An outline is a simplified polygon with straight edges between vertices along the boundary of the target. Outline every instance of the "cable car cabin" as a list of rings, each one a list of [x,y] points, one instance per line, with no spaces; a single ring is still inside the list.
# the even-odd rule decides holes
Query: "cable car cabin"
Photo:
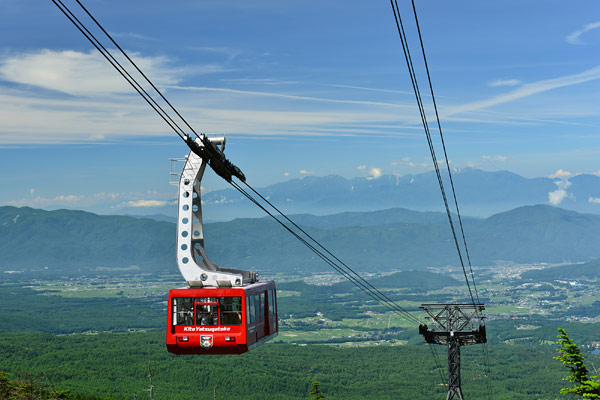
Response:
[[[168,351],[175,354],[241,354],[278,335],[278,325],[275,281],[265,281],[238,288],[191,288],[173,289],[169,291],[167,328],[166,337]]]

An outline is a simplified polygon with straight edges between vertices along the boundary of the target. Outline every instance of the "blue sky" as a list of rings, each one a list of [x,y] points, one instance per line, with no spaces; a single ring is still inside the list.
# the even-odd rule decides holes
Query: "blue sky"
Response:
[[[220,1],[88,0],[84,2],[199,132],[227,134],[229,159],[241,167],[254,187],[308,175],[340,174],[347,177],[421,173],[432,167],[388,1]],[[487,170],[508,170],[530,177],[600,172],[600,3],[595,0],[567,2],[533,0],[496,2],[431,0],[416,3],[452,168],[471,166]],[[0,0],[0,186],[0,205],[82,209],[102,213],[151,214],[175,199],[175,187],[168,185],[169,159],[184,156],[186,147],[100,56],[49,0]],[[399,2],[413,53],[418,54],[418,45],[407,0]],[[209,191],[227,186],[211,174],[203,184]],[[426,87],[423,64],[415,64],[422,88]],[[64,2],[77,11],[74,0]]]

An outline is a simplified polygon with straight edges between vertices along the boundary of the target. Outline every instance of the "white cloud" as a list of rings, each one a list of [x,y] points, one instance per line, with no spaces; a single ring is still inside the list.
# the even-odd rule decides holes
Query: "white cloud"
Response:
[[[580,39],[581,35],[589,31],[600,28],[600,21],[584,25],[582,29],[575,31],[570,34],[565,38],[566,42],[570,43],[571,44],[582,44],[581,40]]]
[[[129,94],[134,93],[130,86],[96,50],[85,53],[69,50],[61,51],[55,51],[46,49],[12,56],[0,61],[0,78],[4,80],[25,85],[29,85],[77,96],[97,96],[113,94]],[[129,55],[143,71],[158,86],[172,85],[177,83],[176,72],[166,67],[168,60],[163,57],[143,57],[135,53]],[[114,56],[122,65],[126,66],[126,60],[122,57]],[[128,71],[134,71],[133,67],[127,66]],[[136,78],[142,84],[142,78]]]
[[[369,169],[369,175],[371,175],[366,178],[370,180],[372,179],[376,179],[380,178],[383,174],[382,170],[379,168],[373,167]]]
[[[566,198],[574,199],[573,193],[568,193],[566,189],[572,184],[566,179],[561,179],[554,182],[558,189],[554,191],[548,193],[548,200],[551,205],[558,205]],[[564,173],[566,171],[558,170]]]
[[[177,200],[172,200],[172,193],[163,193],[153,192],[157,200],[147,200],[144,198],[149,193],[143,193],[123,192],[119,193],[113,192],[101,192],[90,194],[63,194],[52,197],[53,196],[44,197],[40,195],[35,195],[36,189],[32,187],[29,191],[29,196],[21,199],[6,202],[6,204],[18,207],[27,206],[37,208],[48,208],[75,207],[79,208],[84,207],[88,207],[101,206],[113,208],[134,207],[155,207],[176,204]],[[160,199],[161,197],[168,200]]]
[[[568,197],[573,197],[569,193],[564,190],[560,189],[548,193],[548,200],[551,205],[559,205],[564,199]]]
[[[285,177],[289,177],[290,173],[288,172],[283,172],[283,174]]]
[[[87,198],[82,195],[77,195],[71,194],[54,196],[56,197],[47,198],[39,196],[34,196],[35,189],[30,189],[29,192],[31,197],[7,202],[6,204],[18,207],[24,206],[37,207],[58,206],[62,205],[67,206],[71,206],[79,204]]]
[[[408,166],[408,167],[421,169],[426,168],[431,168],[432,164],[429,162],[423,162],[419,163],[417,162],[413,162],[411,158],[409,157],[405,157],[400,160],[394,161],[390,164],[394,167],[403,166]]]
[[[493,156],[483,155],[481,158],[486,161],[491,162],[495,162],[493,161],[500,162],[505,162],[509,159],[507,158],[509,157],[501,155]]]
[[[553,174],[548,176],[550,177],[548,178],[558,178],[565,179],[571,177],[573,174],[570,172],[560,169]]]
[[[589,203],[596,203],[600,204],[600,198],[589,197],[588,200]]]
[[[133,201],[128,201],[121,203],[114,208],[133,207],[140,207],[144,208],[153,207],[159,207],[168,205],[174,202],[159,200],[131,200]]]
[[[376,179],[380,178],[383,175],[382,168],[372,167],[367,168],[366,165],[361,165],[356,168],[356,169],[361,172],[365,174],[365,175],[368,180]]]
[[[314,175],[315,173],[314,171],[306,170],[301,170],[298,172],[302,175]]]
[[[521,81],[516,79],[509,79],[505,80],[497,80],[493,81],[488,84],[491,87],[512,86],[516,86],[521,84]]]

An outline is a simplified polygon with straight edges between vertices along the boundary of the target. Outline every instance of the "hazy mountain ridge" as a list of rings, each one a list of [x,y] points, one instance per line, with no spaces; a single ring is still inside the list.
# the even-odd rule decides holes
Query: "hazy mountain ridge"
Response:
[[[175,224],[123,216],[101,216],[85,212],[65,210],[47,211],[28,208],[0,207],[0,270],[17,270],[48,267],[50,271],[77,272],[94,271],[96,267],[119,267],[140,266],[139,272],[158,273],[177,272],[175,261]],[[441,213],[421,213],[400,208],[370,213],[346,213],[324,217],[298,216],[307,231],[353,268],[363,271],[377,271],[421,269],[430,266],[457,265],[458,259],[446,215]],[[473,265],[489,265],[498,261],[529,262],[584,262],[600,257],[600,248],[597,244],[600,236],[600,216],[575,212],[547,206],[540,205],[519,208],[484,219],[464,218],[464,224]],[[328,271],[329,267],[271,220],[260,218],[206,224],[205,232],[208,255],[217,265],[252,269],[260,272],[277,271]]]
[[[48,211],[26,207],[0,207],[0,268],[5,270],[18,269],[25,267],[85,267],[147,265],[158,266],[166,261],[160,254],[173,254],[175,247],[175,224],[145,218],[141,219],[124,216],[102,216],[83,211],[67,210]]]
[[[538,281],[551,281],[563,279],[566,280],[576,280],[580,279],[589,280],[596,280],[600,279],[600,260],[595,260],[585,263],[579,264],[563,265],[555,267],[545,268],[541,270],[532,270],[524,272],[521,277],[526,280],[528,279]]]
[[[371,211],[400,207],[421,211],[442,210],[443,205],[435,173],[432,171],[420,174],[398,176],[384,175],[376,179],[364,178],[348,179],[335,175],[321,177],[311,176],[274,184],[261,189],[260,192],[287,213],[305,213],[308,209],[312,214],[321,215],[337,213],[344,211]],[[562,190],[559,204],[555,195],[553,205],[581,212],[600,213],[600,204],[592,200],[600,198],[600,177],[595,175],[579,175],[566,180],[554,178],[526,178],[508,171],[491,172],[470,168],[454,171],[453,178],[462,212],[466,215],[487,216],[526,205],[545,204],[550,205],[550,193]],[[240,216],[261,216],[258,210],[238,192],[232,189],[213,191],[202,196],[208,216],[224,219]],[[446,174],[442,174],[446,187],[450,187]]]

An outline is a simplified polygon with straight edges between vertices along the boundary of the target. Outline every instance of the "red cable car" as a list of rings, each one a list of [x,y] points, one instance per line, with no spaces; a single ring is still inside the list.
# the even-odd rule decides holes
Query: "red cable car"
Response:
[[[252,272],[218,267],[209,260],[205,253],[202,220],[200,184],[207,162],[194,151],[190,151],[181,175],[179,185],[179,202],[177,232],[177,264],[189,288],[171,289],[169,292],[166,334],[166,345],[169,352],[177,354],[241,354],[278,335],[278,324],[275,281],[258,281],[258,274]],[[225,143],[225,138],[196,140],[196,147],[209,150],[199,152],[207,157],[216,151],[225,159],[222,153]],[[218,158],[215,163],[223,163]]]
[[[278,327],[275,282],[270,281],[256,283],[239,288],[193,288],[173,289],[169,291],[167,334],[167,348],[169,352],[177,354],[241,354],[277,335]]]

